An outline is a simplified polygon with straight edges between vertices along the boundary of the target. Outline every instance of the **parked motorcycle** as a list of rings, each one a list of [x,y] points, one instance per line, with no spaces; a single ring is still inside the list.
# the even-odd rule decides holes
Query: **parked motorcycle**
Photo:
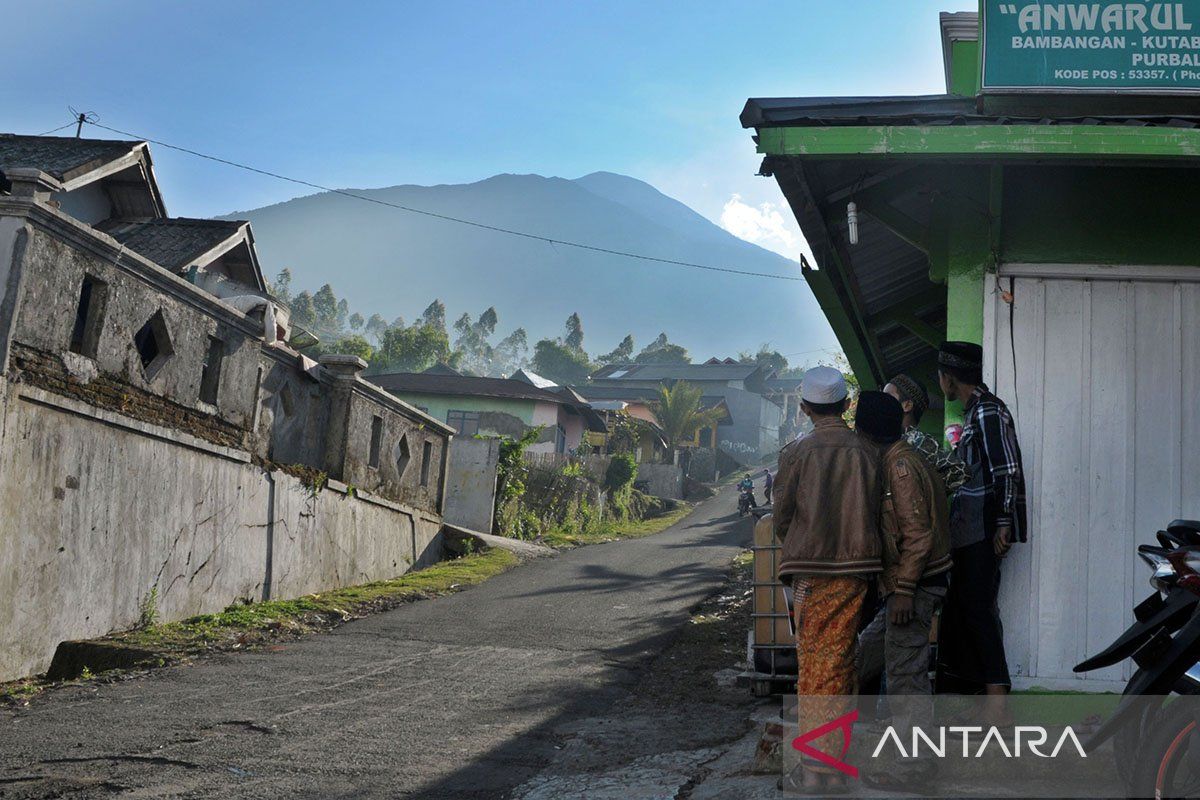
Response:
[[[753,488],[739,488],[738,511],[739,517],[749,514],[753,508],[757,505],[753,495]]]
[[[1134,608],[1135,623],[1105,650],[1074,667],[1077,673],[1111,666],[1131,657],[1138,668],[1126,685],[1123,698],[1115,713],[1093,734],[1088,743],[1088,750],[1113,737],[1118,769],[1132,797],[1200,797],[1200,733],[1197,729],[1200,702],[1169,703],[1167,695],[1200,695],[1200,521],[1176,520],[1157,534],[1158,545],[1139,545],[1138,555],[1153,570],[1150,581],[1155,592]]]

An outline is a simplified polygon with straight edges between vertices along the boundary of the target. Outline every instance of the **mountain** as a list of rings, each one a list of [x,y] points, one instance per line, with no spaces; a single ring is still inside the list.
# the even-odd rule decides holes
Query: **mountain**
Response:
[[[326,282],[358,312],[412,320],[435,297],[445,301],[450,322],[466,311],[474,316],[494,304],[500,319],[496,340],[518,326],[526,327],[531,341],[561,335],[566,316],[578,310],[584,322],[586,350],[596,355],[612,349],[625,334],[632,333],[639,349],[664,331],[698,360],[755,349],[764,343],[787,354],[833,345],[832,336],[806,283],[742,276],[633,259],[497,233],[327,192],[225,217],[250,220],[264,269],[271,277],[285,266],[293,270],[293,289],[315,290]],[[601,171],[573,180],[535,175],[502,174],[471,184],[349,190],[381,201],[558,239],[674,260],[781,275],[799,275],[797,263],[733,236],[680,202],[631,177]]]

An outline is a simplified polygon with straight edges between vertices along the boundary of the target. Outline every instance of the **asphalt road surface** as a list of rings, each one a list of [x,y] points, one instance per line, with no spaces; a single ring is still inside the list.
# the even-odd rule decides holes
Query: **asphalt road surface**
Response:
[[[664,658],[695,606],[722,587],[731,559],[750,542],[751,525],[735,515],[736,495],[728,488],[663,534],[584,548],[529,563],[458,594],[406,606],[265,652],[218,656],[124,682],[68,687],[35,698],[28,708],[0,710],[0,798],[61,797],[322,797],[500,798],[527,791],[551,763],[560,763],[574,731],[597,720],[621,720],[652,669],[660,680],[673,662]],[[693,720],[673,708],[659,708],[665,747],[686,750],[746,733],[725,730],[726,717],[698,706]],[[656,715],[642,708],[639,727],[607,738],[609,751],[650,747]],[[609,758],[603,746],[581,748],[579,759]]]

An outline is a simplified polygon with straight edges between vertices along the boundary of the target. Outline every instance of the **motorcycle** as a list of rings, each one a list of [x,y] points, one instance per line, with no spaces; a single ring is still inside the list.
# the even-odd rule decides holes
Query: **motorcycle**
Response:
[[[1075,672],[1086,672],[1133,659],[1138,668],[1126,684],[1118,710],[1088,739],[1088,750],[1113,737],[1118,769],[1131,797],[1193,797],[1200,793],[1200,734],[1197,730],[1200,703],[1169,703],[1168,694],[1200,696],[1200,521],[1176,520],[1157,534],[1158,545],[1139,545],[1137,554],[1152,570],[1150,584],[1156,591],[1134,608],[1135,622],[1105,650],[1073,667]]]
[[[753,508],[757,507],[752,488],[739,488],[738,509],[738,516],[742,517],[750,513]]]

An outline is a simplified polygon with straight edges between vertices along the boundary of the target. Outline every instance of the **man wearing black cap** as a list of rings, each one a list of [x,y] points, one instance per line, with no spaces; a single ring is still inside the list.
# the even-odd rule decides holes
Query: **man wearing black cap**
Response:
[[[949,451],[941,447],[936,439],[917,427],[929,405],[929,394],[922,382],[902,373],[894,376],[884,388],[885,392],[900,402],[904,413],[903,423],[905,440],[934,467],[942,479],[948,492],[953,493],[965,482],[968,476],[966,468],[954,451]]]
[[[988,724],[1011,723],[1006,697],[1011,686],[997,601],[1001,562],[1014,542],[1028,541],[1022,460],[1013,419],[1006,406],[982,381],[982,348],[975,343],[950,341],[944,344],[938,354],[939,383],[947,399],[961,401],[964,406],[963,432],[956,450],[969,471],[969,479],[953,496],[950,523],[954,565],[939,637],[939,688],[989,695],[982,711]]]
[[[901,735],[914,724],[925,725],[932,722],[931,687],[928,673],[930,632],[933,619],[946,593],[946,574],[951,568],[946,490],[935,469],[902,437],[903,408],[898,400],[883,392],[862,392],[856,414],[856,431],[881,449],[884,492],[881,522],[885,566],[878,585],[886,603],[859,637],[859,681],[872,682],[885,672],[892,712]],[[933,762],[904,760],[874,774],[867,773],[865,780],[876,789],[908,788],[931,772]]]

